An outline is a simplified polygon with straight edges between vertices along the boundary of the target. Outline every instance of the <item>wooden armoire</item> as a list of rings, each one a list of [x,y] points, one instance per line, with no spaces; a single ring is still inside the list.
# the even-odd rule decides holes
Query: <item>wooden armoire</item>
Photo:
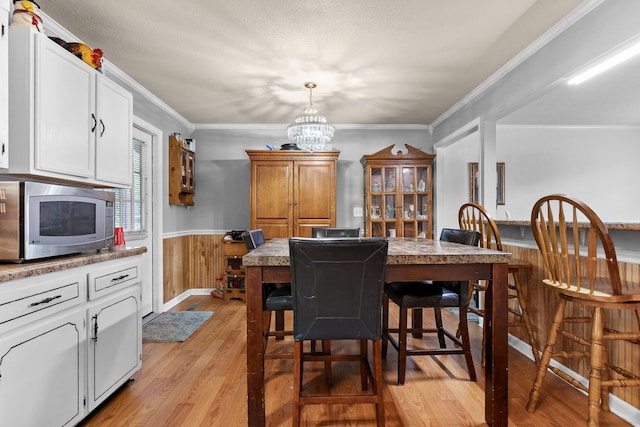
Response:
[[[266,239],[293,237],[311,237],[312,227],[335,227],[336,217],[336,178],[338,151],[320,152],[309,152],[294,150],[247,150],[251,165],[250,198],[250,229],[262,229]]]

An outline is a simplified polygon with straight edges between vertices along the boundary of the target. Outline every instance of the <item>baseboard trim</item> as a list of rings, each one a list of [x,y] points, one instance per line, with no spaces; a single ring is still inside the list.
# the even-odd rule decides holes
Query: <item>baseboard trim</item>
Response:
[[[163,304],[162,307],[162,312],[167,311],[174,307],[178,304],[186,299],[190,296],[201,295],[210,295],[213,289],[214,288],[199,288],[195,289],[190,289],[185,291],[179,295]]]

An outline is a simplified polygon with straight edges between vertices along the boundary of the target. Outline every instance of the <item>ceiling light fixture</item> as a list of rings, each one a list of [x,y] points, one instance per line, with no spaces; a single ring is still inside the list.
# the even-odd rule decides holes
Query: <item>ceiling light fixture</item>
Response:
[[[296,143],[301,150],[310,151],[331,151],[332,149],[330,142],[334,134],[334,127],[328,123],[324,115],[319,114],[312,101],[312,90],[318,86],[313,82],[306,82],[305,87],[309,89],[309,104],[304,109],[302,114],[296,116],[294,122],[287,127],[287,132],[288,138]]]
[[[568,85],[577,85],[627,60],[640,53],[640,40],[637,40],[620,49],[618,49],[611,54],[606,56],[605,58],[577,74],[568,80]]]

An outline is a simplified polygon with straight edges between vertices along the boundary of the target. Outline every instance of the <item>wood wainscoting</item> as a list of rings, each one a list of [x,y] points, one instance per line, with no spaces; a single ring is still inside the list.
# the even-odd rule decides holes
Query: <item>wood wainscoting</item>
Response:
[[[539,250],[535,249],[508,245],[503,245],[504,250],[512,253],[513,257],[531,262],[534,267],[531,271],[522,271],[520,276],[527,305],[540,351],[546,342],[548,332],[558,301],[558,297],[556,293],[541,283],[544,272],[543,260]],[[634,373],[640,373],[640,345],[626,342],[609,343],[607,348],[614,365],[620,366]],[[607,319],[609,328],[617,330],[634,330],[638,328],[634,310],[628,310],[624,312],[608,312]],[[631,283],[640,292],[640,264],[619,262],[621,278],[625,282]],[[633,406],[640,409],[640,387],[613,388],[612,393]],[[586,378],[588,377],[588,362],[565,359],[562,363]],[[526,331],[522,328],[513,328],[509,332],[527,343]],[[568,352],[573,351],[577,344],[569,340],[558,339],[566,346],[561,349]],[[577,306],[569,303],[567,310],[574,310],[574,315],[585,312],[584,306]],[[574,325],[583,336],[589,336],[589,326],[580,326]]]
[[[222,263],[222,240],[225,235],[189,235],[163,239],[163,246],[163,302],[165,303],[180,295],[190,289],[214,288],[216,284],[216,275],[224,273]]]

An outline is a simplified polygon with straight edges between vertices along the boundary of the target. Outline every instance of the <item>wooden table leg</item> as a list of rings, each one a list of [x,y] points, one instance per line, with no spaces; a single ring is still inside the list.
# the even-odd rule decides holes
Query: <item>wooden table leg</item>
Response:
[[[486,293],[485,306],[485,333],[486,337],[485,396],[486,401],[485,408],[485,419],[488,425],[496,427],[507,427],[508,423],[508,317],[508,281],[508,264],[499,264],[493,264],[492,271],[493,280]]]
[[[246,273],[245,281],[247,320],[247,386],[248,408],[248,427],[265,427],[265,398],[264,375],[264,358],[262,336],[263,327],[262,302],[262,268],[258,266],[248,266],[244,269]]]

